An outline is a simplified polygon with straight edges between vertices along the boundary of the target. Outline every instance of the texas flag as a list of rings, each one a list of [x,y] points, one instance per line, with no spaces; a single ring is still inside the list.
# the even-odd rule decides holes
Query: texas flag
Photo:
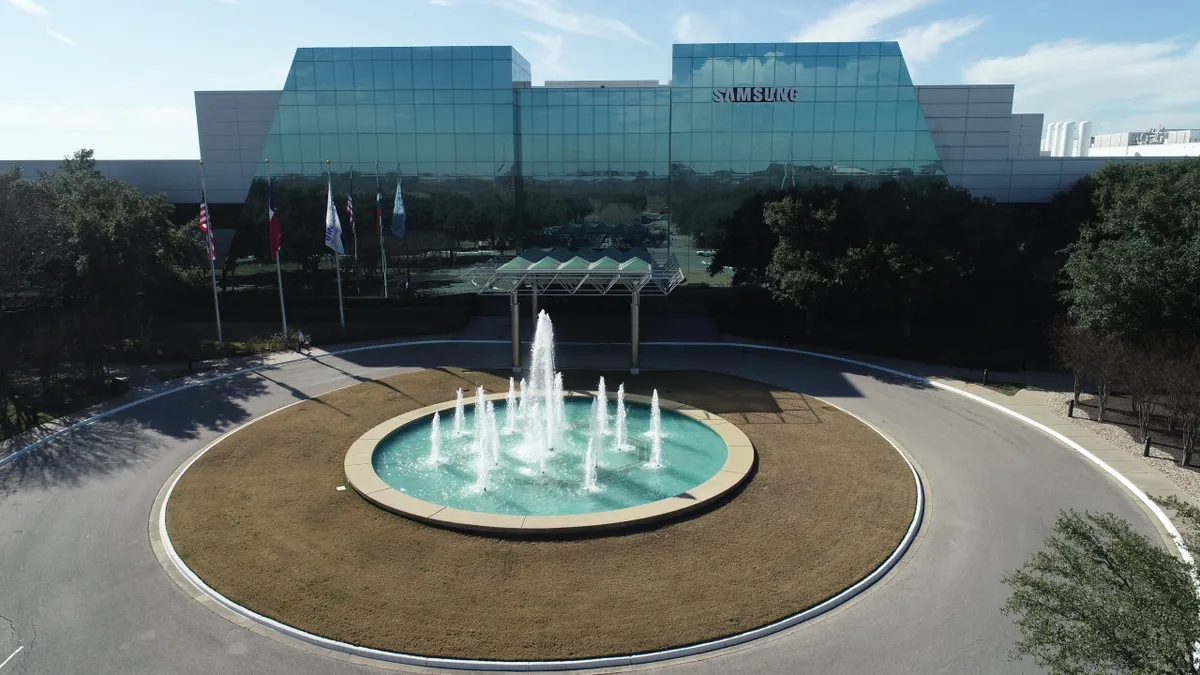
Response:
[[[271,185],[271,181],[268,181],[268,209],[270,233],[269,238],[269,245],[270,257],[272,261],[276,260],[281,244],[281,231],[279,218],[275,207],[274,206]]]

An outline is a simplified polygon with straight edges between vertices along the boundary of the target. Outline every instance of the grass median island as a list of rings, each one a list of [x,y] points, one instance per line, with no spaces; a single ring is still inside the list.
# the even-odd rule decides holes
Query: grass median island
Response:
[[[605,373],[611,387],[623,380],[630,393],[647,394],[656,386],[662,396],[720,414],[741,428],[755,445],[759,460],[756,474],[738,495],[715,508],[660,527],[605,536],[533,540],[504,539],[438,529],[380,510],[350,490],[338,492],[347,447],[371,426],[407,411],[447,400],[458,387],[505,391],[508,379],[481,372],[440,369],[406,374],[341,390],[264,418],[216,445],[183,475],[168,503],[167,524],[172,543],[194,572],[232,601],[303,630],[362,646],[431,656],[510,660],[571,659],[656,650],[714,639],[763,625],[823,601],[870,573],[893,551],[911,522],[916,494],[908,465],[885,440],[855,419],[816,399],[745,380],[711,373]],[[590,388],[600,373],[567,371],[566,388]]]

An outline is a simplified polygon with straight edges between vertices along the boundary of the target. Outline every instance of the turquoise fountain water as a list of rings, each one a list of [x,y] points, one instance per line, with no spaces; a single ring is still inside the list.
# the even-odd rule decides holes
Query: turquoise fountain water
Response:
[[[707,426],[687,416],[657,407],[657,390],[650,405],[626,402],[623,383],[618,388],[616,406],[606,397],[564,396],[561,374],[554,369],[553,326],[544,311],[537,320],[529,380],[511,381],[505,398],[488,400],[481,388],[475,392],[473,405],[467,405],[460,389],[451,430],[443,430],[438,414],[407,424],[379,443],[372,460],[375,472],[392,487],[417,499],[468,511],[513,515],[574,515],[620,509],[682,495],[711,478],[723,467],[729,453],[721,437]],[[597,391],[605,391],[606,383],[599,381]]]

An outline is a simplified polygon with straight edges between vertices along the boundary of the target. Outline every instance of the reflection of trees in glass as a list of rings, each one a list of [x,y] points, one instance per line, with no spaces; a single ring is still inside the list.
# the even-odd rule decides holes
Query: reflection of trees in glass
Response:
[[[1044,222],[1039,209],[1021,209],[977,198],[940,180],[889,181],[865,189],[852,183],[839,188],[817,185],[783,191],[751,192],[726,215],[717,215],[738,197],[734,188],[683,201],[677,219],[702,233],[711,227],[721,240],[709,272],[715,274],[732,267],[734,284],[752,284],[770,289],[778,301],[807,310],[808,319],[813,322],[817,305],[840,315],[888,316],[901,319],[907,336],[916,318],[953,315],[961,320],[970,317],[1007,322],[1031,312],[1051,312],[1062,243],[1059,236],[1049,236]]]
[[[476,179],[438,179],[430,177],[406,177],[402,186],[407,214],[407,242],[394,237],[390,228],[396,183],[395,173],[380,178],[384,241],[389,257],[445,251],[452,260],[465,243],[473,247],[477,243],[500,249],[512,247],[515,228],[512,179],[507,177],[499,181]],[[314,275],[322,256],[330,254],[324,243],[325,202],[327,186],[325,177],[305,177],[290,175],[273,180],[272,189],[283,227],[283,261],[300,263]],[[376,229],[376,185],[374,176],[356,174],[353,189],[360,265],[369,270],[378,263],[380,251],[379,235]],[[256,255],[265,257],[267,245],[266,181],[259,177],[253,183],[243,209],[239,229],[230,253],[238,257]],[[334,174],[333,179],[334,197],[343,220],[345,247],[348,253],[354,249],[345,210],[350,184],[349,174]]]

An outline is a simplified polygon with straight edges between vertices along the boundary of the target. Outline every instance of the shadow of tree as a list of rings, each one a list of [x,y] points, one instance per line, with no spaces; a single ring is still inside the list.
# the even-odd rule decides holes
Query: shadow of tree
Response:
[[[166,451],[171,443],[191,441],[226,430],[249,419],[251,415],[244,403],[267,392],[267,382],[256,374],[246,373],[199,385],[141,403],[65,433],[22,455],[0,470],[0,496],[25,488],[50,488],[78,486],[90,478],[112,475],[150,462]]]

